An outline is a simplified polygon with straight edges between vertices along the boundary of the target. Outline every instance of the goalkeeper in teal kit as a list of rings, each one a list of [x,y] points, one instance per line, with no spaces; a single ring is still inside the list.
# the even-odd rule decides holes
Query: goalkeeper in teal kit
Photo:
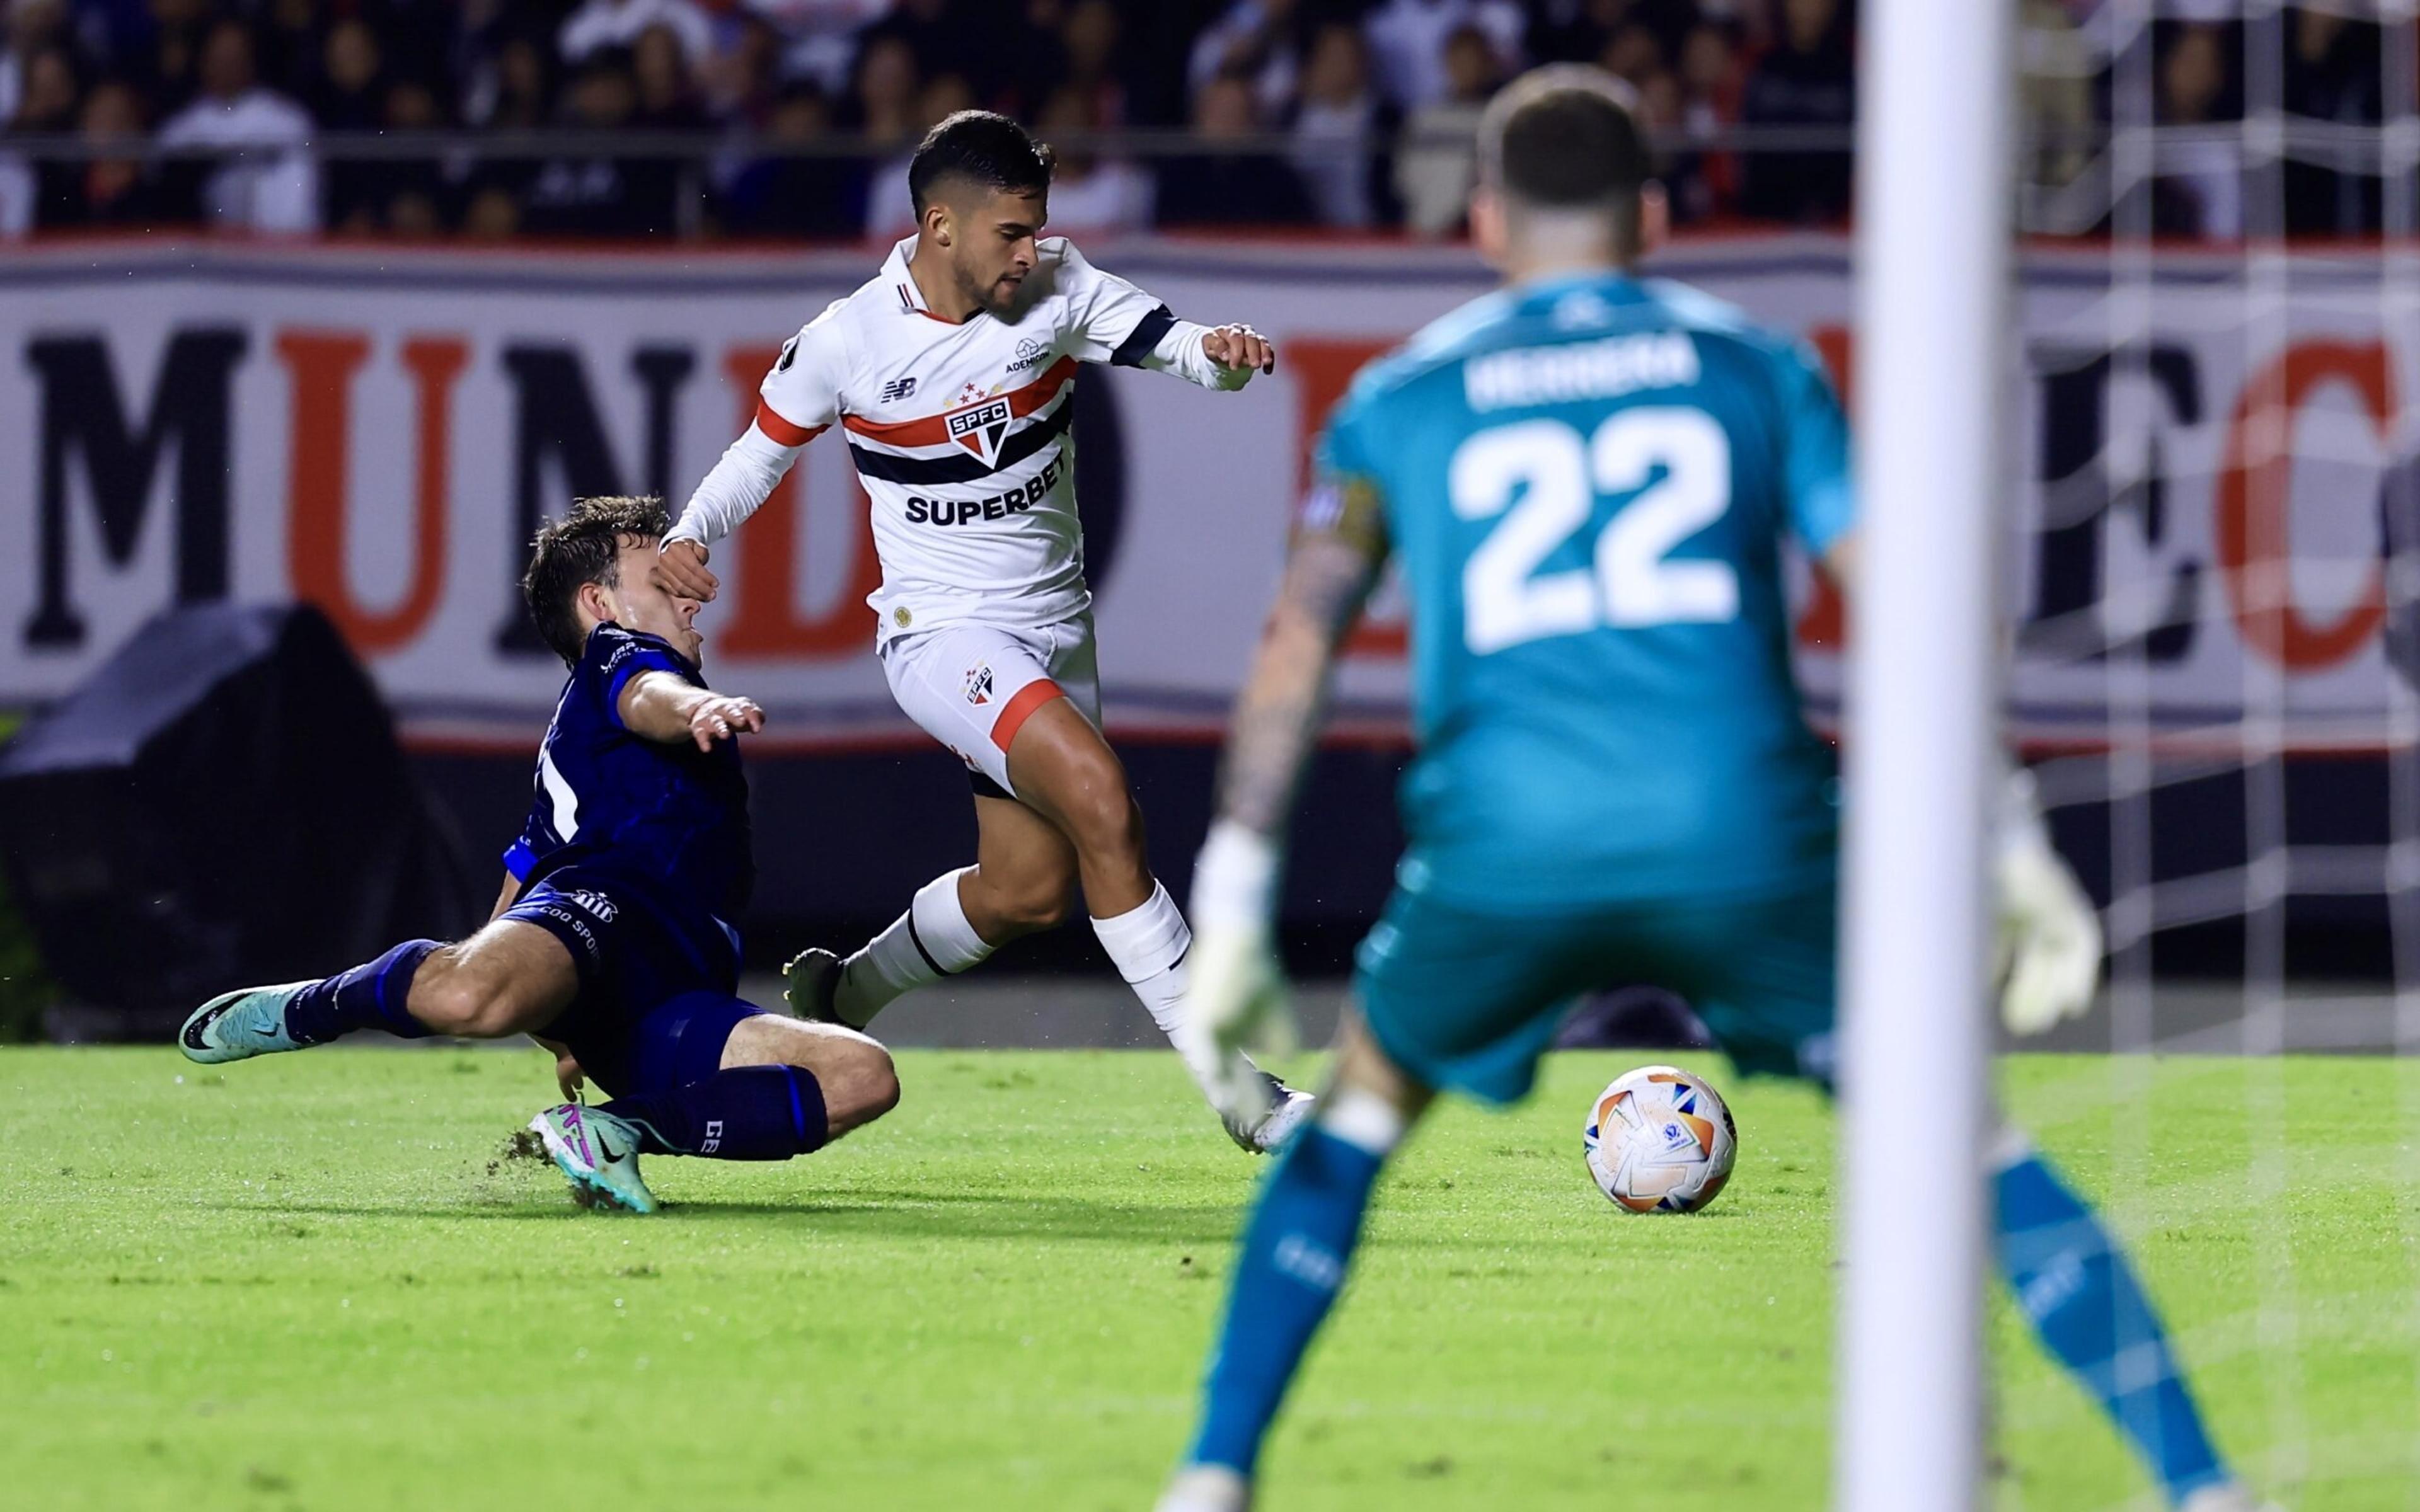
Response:
[[[1386,914],[1364,942],[1329,1092],[1271,1174],[1247,1227],[1196,1432],[1161,1512],[1241,1512],[1281,1396],[1342,1284],[1378,1172],[1439,1088],[1498,1103],[1525,1096],[1567,1002],[1590,988],[1649,980],[1686,994],[1742,1070],[1832,1080],[1838,816],[1831,751],[1806,729],[1792,672],[1781,546],[1789,534],[1846,586],[1854,543],[1844,419],[1810,353],[1705,297],[1627,271],[1662,231],[1662,204],[1621,86],[1595,69],[1555,67],[1508,87],[1484,118],[1471,226],[1508,286],[1446,316],[1363,372],[1330,421],[1276,608],[1234,717],[1215,824],[1194,880],[1193,1024],[1232,1047],[1283,1010],[1270,925],[1284,822],[1342,637],[1391,556],[1409,594],[1416,758],[1400,795],[1409,841]],[[2001,1266],[2045,1346],[2102,1404],[2173,1504],[2199,1512],[2253,1508],[2211,1445],[2152,1306],[2110,1235],[2020,1135],[2002,1134],[1993,1159]],[[2086,1007],[2098,974],[2098,921],[2047,841],[2022,775],[2003,815],[1997,865],[2009,961],[2004,1015],[2029,1031]],[[1225,1091],[1240,1107],[1266,1092],[1239,1083]]]

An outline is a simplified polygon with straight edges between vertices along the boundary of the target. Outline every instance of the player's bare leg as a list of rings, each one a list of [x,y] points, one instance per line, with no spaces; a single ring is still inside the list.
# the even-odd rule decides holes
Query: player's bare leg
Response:
[[[1394,1063],[1368,1032],[1357,1009],[1349,1008],[1338,1032],[1336,1067],[1317,1110],[1269,1176],[1242,1237],[1227,1309],[1204,1389],[1202,1419],[1189,1450],[1158,1504],[1159,1512],[1246,1512],[1257,1454],[1306,1350],[1342,1286],[1372,1191],[1386,1162],[1434,1099],[1434,1091]]]
[[[919,890],[906,914],[845,962],[820,949],[804,952],[785,967],[787,1000],[799,1016],[861,1028],[905,992],[970,969],[1009,940],[1060,925],[1073,910],[1078,872],[1075,849],[1050,822],[1014,799],[978,795],[974,800],[978,825],[978,863],[940,876]]]
[[[1096,728],[1064,697],[1042,704],[1019,728],[1008,750],[1008,770],[1018,799],[1047,820],[1072,848],[1086,903],[1096,924],[1145,906],[1159,890],[1144,854],[1144,825],[1122,763]]]
[[[900,1088],[892,1059],[883,1045],[862,1033],[838,1025],[810,1023],[766,1013],[744,1020],[732,1030],[720,1061],[723,1072],[751,1067],[787,1066],[812,1072],[823,1094],[829,1141],[890,1113],[899,1101]]]
[[[1050,823],[1074,849],[1079,881],[1094,932],[1112,961],[1163,1033],[1169,1036],[1206,1096],[1218,1080],[1219,1055],[1203,1038],[1185,1033],[1186,963],[1192,938],[1187,923],[1147,864],[1143,821],[1122,764],[1100,733],[1067,699],[1045,702],[1022,724],[1008,750],[1008,771],[1020,801]],[[1273,1149],[1309,1114],[1309,1101],[1271,1080],[1271,1110],[1249,1128],[1230,1124],[1229,1133],[1249,1149]]]
[[[1206,1093],[1218,1065],[1216,1050],[1182,1029],[1189,929],[1145,857],[1143,822],[1121,762],[1095,727],[1065,697],[1053,697],[1022,720],[1007,750],[1007,771],[1017,798],[977,796],[978,863],[928,883],[898,921],[844,963],[822,951],[808,951],[789,965],[788,1000],[800,1014],[862,1028],[887,1004],[913,987],[964,971],[1010,940],[1063,922],[1079,887],[1104,949]],[[1238,1143],[1264,1151],[1281,1142],[1309,1112],[1309,1099],[1269,1079],[1270,1113],[1251,1127],[1230,1127]]]
[[[542,1028],[573,1001],[579,987],[577,969],[568,949],[545,929],[507,918],[490,924],[461,943],[431,952],[414,974],[406,1001],[409,1013],[434,1033],[468,1038],[506,1038]]]
[[[238,990],[211,999],[188,1019],[179,1044],[189,1058],[212,1063],[307,1047],[362,1029],[381,1029],[409,1038],[445,1035],[472,1038],[504,1038],[541,1028],[571,1002],[578,990],[578,972],[567,949],[543,928],[505,918],[489,924],[465,941],[450,945],[426,940],[405,942],[376,960],[324,980]]]
[[[996,948],[1016,938],[1058,927],[1074,913],[1079,874],[1078,851],[1054,824],[1032,808],[1014,799],[979,795],[974,799],[978,826],[978,858],[976,866],[957,872],[958,902],[970,926],[987,947]]]

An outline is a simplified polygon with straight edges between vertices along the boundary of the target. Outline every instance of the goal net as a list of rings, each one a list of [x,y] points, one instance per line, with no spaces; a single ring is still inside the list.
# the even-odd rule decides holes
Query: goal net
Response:
[[[2409,0],[2017,0],[2018,249],[2001,599],[2011,619],[2006,733],[2033,764],[2055,836],[2102,905],[2109,955],[2105,1000],[2091,1016],[1998,1065],[2007,1109],[2104,1208],[2167,1317],[2215,1436],[2245,1480],[2291,1509],[2420,1506],[2420,31]],[[1988,1505],[2050,1512],[2161,1504],[2088,1399],[2043,1359],[2011,1307],[1992,1300]]]

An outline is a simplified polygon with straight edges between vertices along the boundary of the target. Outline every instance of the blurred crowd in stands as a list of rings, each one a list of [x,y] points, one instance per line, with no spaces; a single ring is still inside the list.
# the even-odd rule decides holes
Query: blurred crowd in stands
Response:
[[[1555,58],[1596,61],[1630,82],[1667,148],[1662,168],[1680,223],[1831,224],[1849,212],[1855,0],[0,0],[0,235],[121,227],[468,238],[890,238],[911,229],[905,162],[924,129],[953,110],[978,105],[1012,113],[1062,147],[1050,221],[1061,231],[1313,225],[1447,236],[1461,228],[1477,114],[1493,88],[1520,68]],[[2114,111],[2107,0],[2022,0],[2033,181],[2054,190],[2088,181]],[[2202,22],[2180,0],[2149,38],[2152,120],[2187,127],[2242,118],[2247,36],[2224,0]],[[2319,8],[2285,14],[2284,106],[2319,121],[2374,125],[2383,114],[2380,29]],[[2239,133],[2190,133],[2150,184],[2148,216],[2164,234],[2233,236],[2245,229]],[[2291,169],[2287,206],[2293,230],[2350,233],[2378,227],[2379,183],[2351,160]]]

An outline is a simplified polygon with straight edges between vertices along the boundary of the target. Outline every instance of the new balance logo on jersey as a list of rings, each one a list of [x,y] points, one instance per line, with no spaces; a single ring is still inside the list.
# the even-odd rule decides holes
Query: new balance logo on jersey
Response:
[[[911,396],[917,388],[918,378],[913,376],[905,376],[892,380],[884,385],[878,392],[878,402],[887,404],[900,401]]]
[[[724,1131],[724,1119],[708,1119],[699,1149],[699,1154],[711,1154],[720,1149]]]
[[[964,681],[965,698],[970,704],[979,706],[988,703],[994,686],[993,675],[987,664],[979,664],[966,672]]]
[[[1013,418],[1013,410],[1008,398],[1001,397],[986,400],[948,415],[944,423],[950,439],[968,450],[987,465],[996,465],[1001,441]]]

